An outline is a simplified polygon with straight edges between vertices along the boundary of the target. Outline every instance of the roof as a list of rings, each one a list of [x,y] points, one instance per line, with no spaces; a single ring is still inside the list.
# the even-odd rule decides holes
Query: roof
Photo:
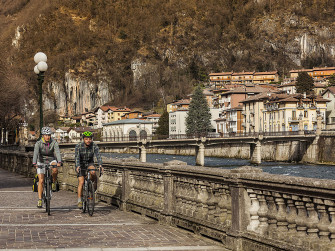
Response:
[[[311,72],[314,70],[312,69],[300,69],[296,70],[291,70],[290,73],[294,73],[305,72]]]
[[[328,87],[322,94],[322,95],[328,91],[329,91],[333,94],[335,94],[335,86],[330,86],[332,87]]]
[[[235,76],[240,75],[252,75],[256,72],[237,72],[232,74],[233,76],[237,75]]]
[[[150,115],[144,116],[148,118],[149,117],[157,117],[157,118],[161,117],[161,114],[152,114]]]
[[[110,108],[110,106],[101,106],[100,109],[105,112],[107,112]]]
[[[271,88],[257,86],[253,87],[246,87],[240,86],[242,87],[238,87],[233,90],[231,90],[222,94],[223,95],[231,94],[242,93],[259,93],[264,92],[270,89]]]
[[[230,75],[234,73],[232,72],[222,72],[220,73],[210,73],[209,76],[219,76]]]
[[[321,68],[313,68],[313,71],[324,71],[331,70],[335,70],[335,67],[323,67]]]
[[[125,119],[123,120],[119,120],[103,124],[103,126],[111,125],[126,124],[153,124],[153,122],[144,120],[136,119]]]
[[[278,72],[276,71],[272,71],[270,72],[255,72],[254,75],[269,75],[278,74]]]
[[[72,116],[71,119],[73,119],[77,120],[82,118],[82,116]]]

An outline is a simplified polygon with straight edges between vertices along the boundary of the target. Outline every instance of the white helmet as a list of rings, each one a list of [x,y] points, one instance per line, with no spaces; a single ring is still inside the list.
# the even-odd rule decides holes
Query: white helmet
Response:
[[[43,127],[41,130],[41,134],[44,135],[51,135],[52,133],[51,128],[47,127]]]

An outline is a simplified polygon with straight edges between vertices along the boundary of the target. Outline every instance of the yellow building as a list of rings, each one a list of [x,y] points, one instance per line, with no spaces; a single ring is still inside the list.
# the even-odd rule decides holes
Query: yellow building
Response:
[[[317,124],[317,116],[321,114],[322,120],[322,129],[324,129],[326,124],[326,117],[327,103],[329,101],[319,96],[311,95],[305,96],[301,94],[287,94],[265,93],[246,100],[242,102],[244,104],[245,124],[245,132],[274,132],[310,130],[316,130]]]
[[[121,108],[113,106],[108,107],[110,108],[108,112],[108,122],[111,122],[121,120],[124,115],[130,113],[131,111],[132,110],[126,107]]]
[[[278,82],[279,80],[279,76],[277,71],[273,71],[271,72],[255,72],[253,76],[253,83],[256,84],[267,84],[271,82]]]

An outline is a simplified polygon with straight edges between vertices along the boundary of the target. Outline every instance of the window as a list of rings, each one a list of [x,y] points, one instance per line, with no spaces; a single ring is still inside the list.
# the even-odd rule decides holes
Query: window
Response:
[[[304,117],[307,118],[308,116],[308,111],[304,111]]]
[[[296,118],[296,111],[292,111],[292,119],[295,118]]]
[[[335,117],[331,117],[331,122],[334,123],[335,123]]]

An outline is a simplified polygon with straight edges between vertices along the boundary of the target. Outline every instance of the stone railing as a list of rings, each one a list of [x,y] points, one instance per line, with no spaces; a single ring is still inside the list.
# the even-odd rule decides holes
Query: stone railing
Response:
[[[194,167],[179,161],[171,161],[163,164],[141,163],[134,159],[127,159],[115,161],[104,159],[105,174],[100,178],[97,195],[98,199],[118,206],[123,210],[133,211],[156,219],[163,223],[181,227],[202,235],[221,241],[228,250],[335,250],[335,181],[282,176],[263,173],[260,168],[244,167],[231,170],[224,170],[216,168]],[[31,168],[31,154],[14,151],[0,151],[0,159],[1,167],[23,174],[30,175],[35,171]],[[75,191],[78,183],[74,169],[73,157],[65,157],[66,161],[59,171],[59,179],[62,184],[62,188]]]

